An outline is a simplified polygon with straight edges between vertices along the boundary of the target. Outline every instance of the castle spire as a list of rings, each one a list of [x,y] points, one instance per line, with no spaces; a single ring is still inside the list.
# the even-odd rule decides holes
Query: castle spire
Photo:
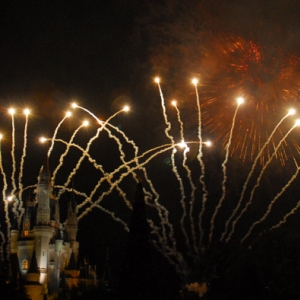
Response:
[[[36,225],[33,230],[34,235],[35,239],[35,247],[37,263],[40,271],[40,283],[45,284],[47,280],[48,266],[48,254],[47,256],[49,242],[52,237],[55,229],[50,226],[50,220],[51,210],[50,206],[51,186],[50,175],[48,161],[48,157],[47,157],[41,170],[38,184],[37,185],[37,204],[36,221]]]
[[[76,239],[78,228],[77,216],[76,207],[76,203],[74,197],[74,193],[72,193],[71,197],[68,204],[68,215],[67,219],[65,223],[65,228],[67,236],[69,240],[72,251],[75,256],[76,261],[78,257],[79,243]]]
[[[47,157],[41,170],[39,178],[39,181],[37,185],[37,203],[38,201],[37,217],[36,221],[37,225],[49,225],[50,223],[50,202],[51,188],[50,175],[49,168],[48,157]]]
[[[70,200],[69,198],[68,207],[68,215],[66,223],[66,230],[68,234],[70,241],[76,241],[77,230],[78,230],[77,220],[76,203],[74,197],[74,193],[72,193]]]

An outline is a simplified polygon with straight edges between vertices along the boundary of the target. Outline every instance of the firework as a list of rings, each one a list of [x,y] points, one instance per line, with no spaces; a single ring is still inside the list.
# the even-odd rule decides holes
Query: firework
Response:
[[[165,127],[163,136],[168,142],[162,145],[154,145],[151,149],[141,152],[138,145],[121,130],[112,124],[115,118],[121,113],[129,112],[128,106],[117,112],[105,121],[101,121],[95,114],[77,104],[73,104],[74,111],[72,115],[76,120],[76,111],[80,109],[96,122],[92,123],[86,120],[74,130],[66,142],[65,135],[64,120],[71,115],[67,113],[54,130],[53,138],[43,138],[44,144],[48,144],[47,154],[52,170],[51,184],[56,195],[56,201],[62,202],[68,193],[74,193],[78,199],[77,204],[78,219],[80,223],[92,210],[97,209],[106,214],[116,223],[121,224],[125,232],[129,230],[127,218],[113,208],[120,205],[130,213],[132,207],[128,194],[139,180],[140,175],[144,178],[144,193],[149,212],[148,221],[152,232],[153,242],[181,274],[187,274],[189,267],[187,256],[198,262],[202,254],[215,241],[229,242],[233,240],[249,241],[254,228],[264,223],[274,210],[274,204],[278,202],[296,179],[299,171],[298,166],[296,171],[279,191],[270,197],[269,203],[261,203],[261,210],[265,211],[259,219],[244,226],[236,225],[256,199],[254,195],[266,175],[266,169],[270,168],[283,144],[288,144],[295,128],[299,125],[298,121],[287,130],[280,130],[286,133],[277,141],[272,139],[285,123],[285,119],[293,115],[295,111],[290,111],[278,122],[264,142],[256,158],[249,168],[249,174],[244,184],[240,186],[240,197],[231,202],[231,212],[220,225],[221,215],[229,213],[225,208],[229,199],[233,164],[230,150],[241,129],[239,125],[239,116],[242,111],[240,98],[234,112],[229,109],[226,118],[230,118],[231,127],[227,136],[225,151],[221,156],[224,162],[220,164],[219,174],[209,166],[215,159],[212,155],[217,144],[210,148],[212,142],[204,142],[202,136],[204,124],[202,111],[205,107],[200,96],[202,92],[196,80],[192,82],[195,88],[196,95],[195,99],[198,110],[198,121],[193,134],[189,133],[190,140],[186,140],[187,130],[177,102],[173,101],[172,108],[176,114],[176,118],[172,118],[158,78],[157,82],[163,115],[162,122]],[[6,234],[0,230],[2,257],[9,254],[9,235],[12,215],[21,221],[24,202],[24,192],[34,191],[37,182],[27,182],[24,170],[28,143],[27,136],[30,129],[29,115],[27,112],[25,121],[23,146],[21,152],[16,151],[16,145],[14,115],[12,113],[11,170],[6,169],[8,165],[3,165],[2,157],[7,154],[0,149],[0,166],[2,178],[2,198],[4,205],[2,228],[6,228]],[[109,144],[110,151],[102,154],[107,157],[113,150],[113,161],[106,165],[99,160],[97,149],[102,142]],[[288,217],[296,211],[299,206],[296,200],[293,208],[282,212],[282,218],[269,227],[273,230],[285,223]],[[80,181],[87,172],[92,174],[87,185],[72,186],[74,178]],[[264,150],[270,144],[274,145],[269,148],[269,156],[262,167],[258,162]],[[159,182],[159,176],[153,173],[153,169],[158,173],[167,173],[167,180],[163,187]],[[17,156],[21,156],[17,186],[16,181],[17,174],[16,161]],[[159,164],[162,158],[168,161],[167,167]],[[179,135],[173,135],[174,128],[179,125]],[[245,106],[253,105],[248,97]],[[249,180],[257,174],[256,183]],[[212,182],[212,175],[220,180]],[[89,134],[85,131],[89,123]],[[270,111],[271,119],[275,116]],[[12,171],[11,177],[6,175]],[[40,169],[36,168],[37,176]],[[115,199],[116,191],[119,198]],[[179,136],[178,142],[174,136]]]
[[[230,35],[213,39],[205,45],[204,56],[201,61],[202,76],[201,99],[204,112],[203,117],[204,128],[215,135],[216,139],[222,141],[225,147],[228,141],[231,122],[231,112],[234,108],[232,99],[240,95],[244,97],[247,104],[245,108],[240,110],[236,120],[236,134],[233,136],[231,154],[236,154],[243,159],[254,159],[271,133],[281,115],[292,106],[297,106],[300,86],[300,59],[298,55],[298,47],[292,51],[288,43],[281,43],[278,38],[274,39],[264,37],[246,38]],[[297,154],[297,148],[291,146],[296,140],[291,139],[285,143],[277,153],[283,165],[286,159]],[[273,136],[272,141],[264,151],[260,159],[262,163],[270,156],[276,144],[284,135],[289,125],[283,127]]]

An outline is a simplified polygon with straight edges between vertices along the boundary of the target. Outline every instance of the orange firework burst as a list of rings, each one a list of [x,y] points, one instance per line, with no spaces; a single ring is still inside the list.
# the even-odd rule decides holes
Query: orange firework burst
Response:
[[[205,50],[204,57],[201,62],[202,74],[201,98],[203,110],[203,125],[212,132],[215,132],[218,139],[225,137],[224,143],[226,144],[228,139],[226,135],[231,125],[235,100],[239,95],[245,98],[246,105],[240,110],[236,120],[236,127],[232,145],[232,151],[238,153],[244,159],[249,156],[253,159],[265,142],[276,125],[291,107],[297,108],[300,85],[300,59],[297,54],[298,46],[292,52],[290,43],[275,42],[268,39],[247,39],[231,36],[229,37],[215,39]],[[293,120],[288,119],[280,126],[270,145],[266,149],[265,157],[269,155],[271,148],[275,148],[277,143],[292,126]],[[294,144],[299,153],[299,147],[292,137],[290,141],[286,141],[281,148],[279,154],[282,164],[293,152],[289,145]]]

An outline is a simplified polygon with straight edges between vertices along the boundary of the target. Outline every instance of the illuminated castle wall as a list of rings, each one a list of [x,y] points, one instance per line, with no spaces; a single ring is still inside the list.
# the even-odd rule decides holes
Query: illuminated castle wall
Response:
[[[60,222],[60,217],[59,204],[51,195],[50,173],[46,164],[42,169],[37,187],[36,196],[37,207],[35,221],[34,218],[34,203],[28,203],[23,219],[21,231],[16,221],[11,231],[11,255],[16,257],[15,261],[18,261],[19,273],[24,282],[27,292],[31,299],[43,299],[43,294],[51,294],[57,291],[59,287],[62,271],[67,275],[67,282],[76,283],[79,277],[79,271],[77,267],[77,263],[79,247],[79,242],[76,241],[76,237],[78,228],[77,223],[77,216],[74,201],[70,200],[68,206],[67,219],[63,226]]]

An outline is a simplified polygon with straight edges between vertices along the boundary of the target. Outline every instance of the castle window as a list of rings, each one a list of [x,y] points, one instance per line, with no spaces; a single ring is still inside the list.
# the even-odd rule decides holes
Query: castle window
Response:
[[[24,270],[28,270],[28,266],[29,268],[28,264],[28,260],[24,259],[22,262],[22,269]]]

